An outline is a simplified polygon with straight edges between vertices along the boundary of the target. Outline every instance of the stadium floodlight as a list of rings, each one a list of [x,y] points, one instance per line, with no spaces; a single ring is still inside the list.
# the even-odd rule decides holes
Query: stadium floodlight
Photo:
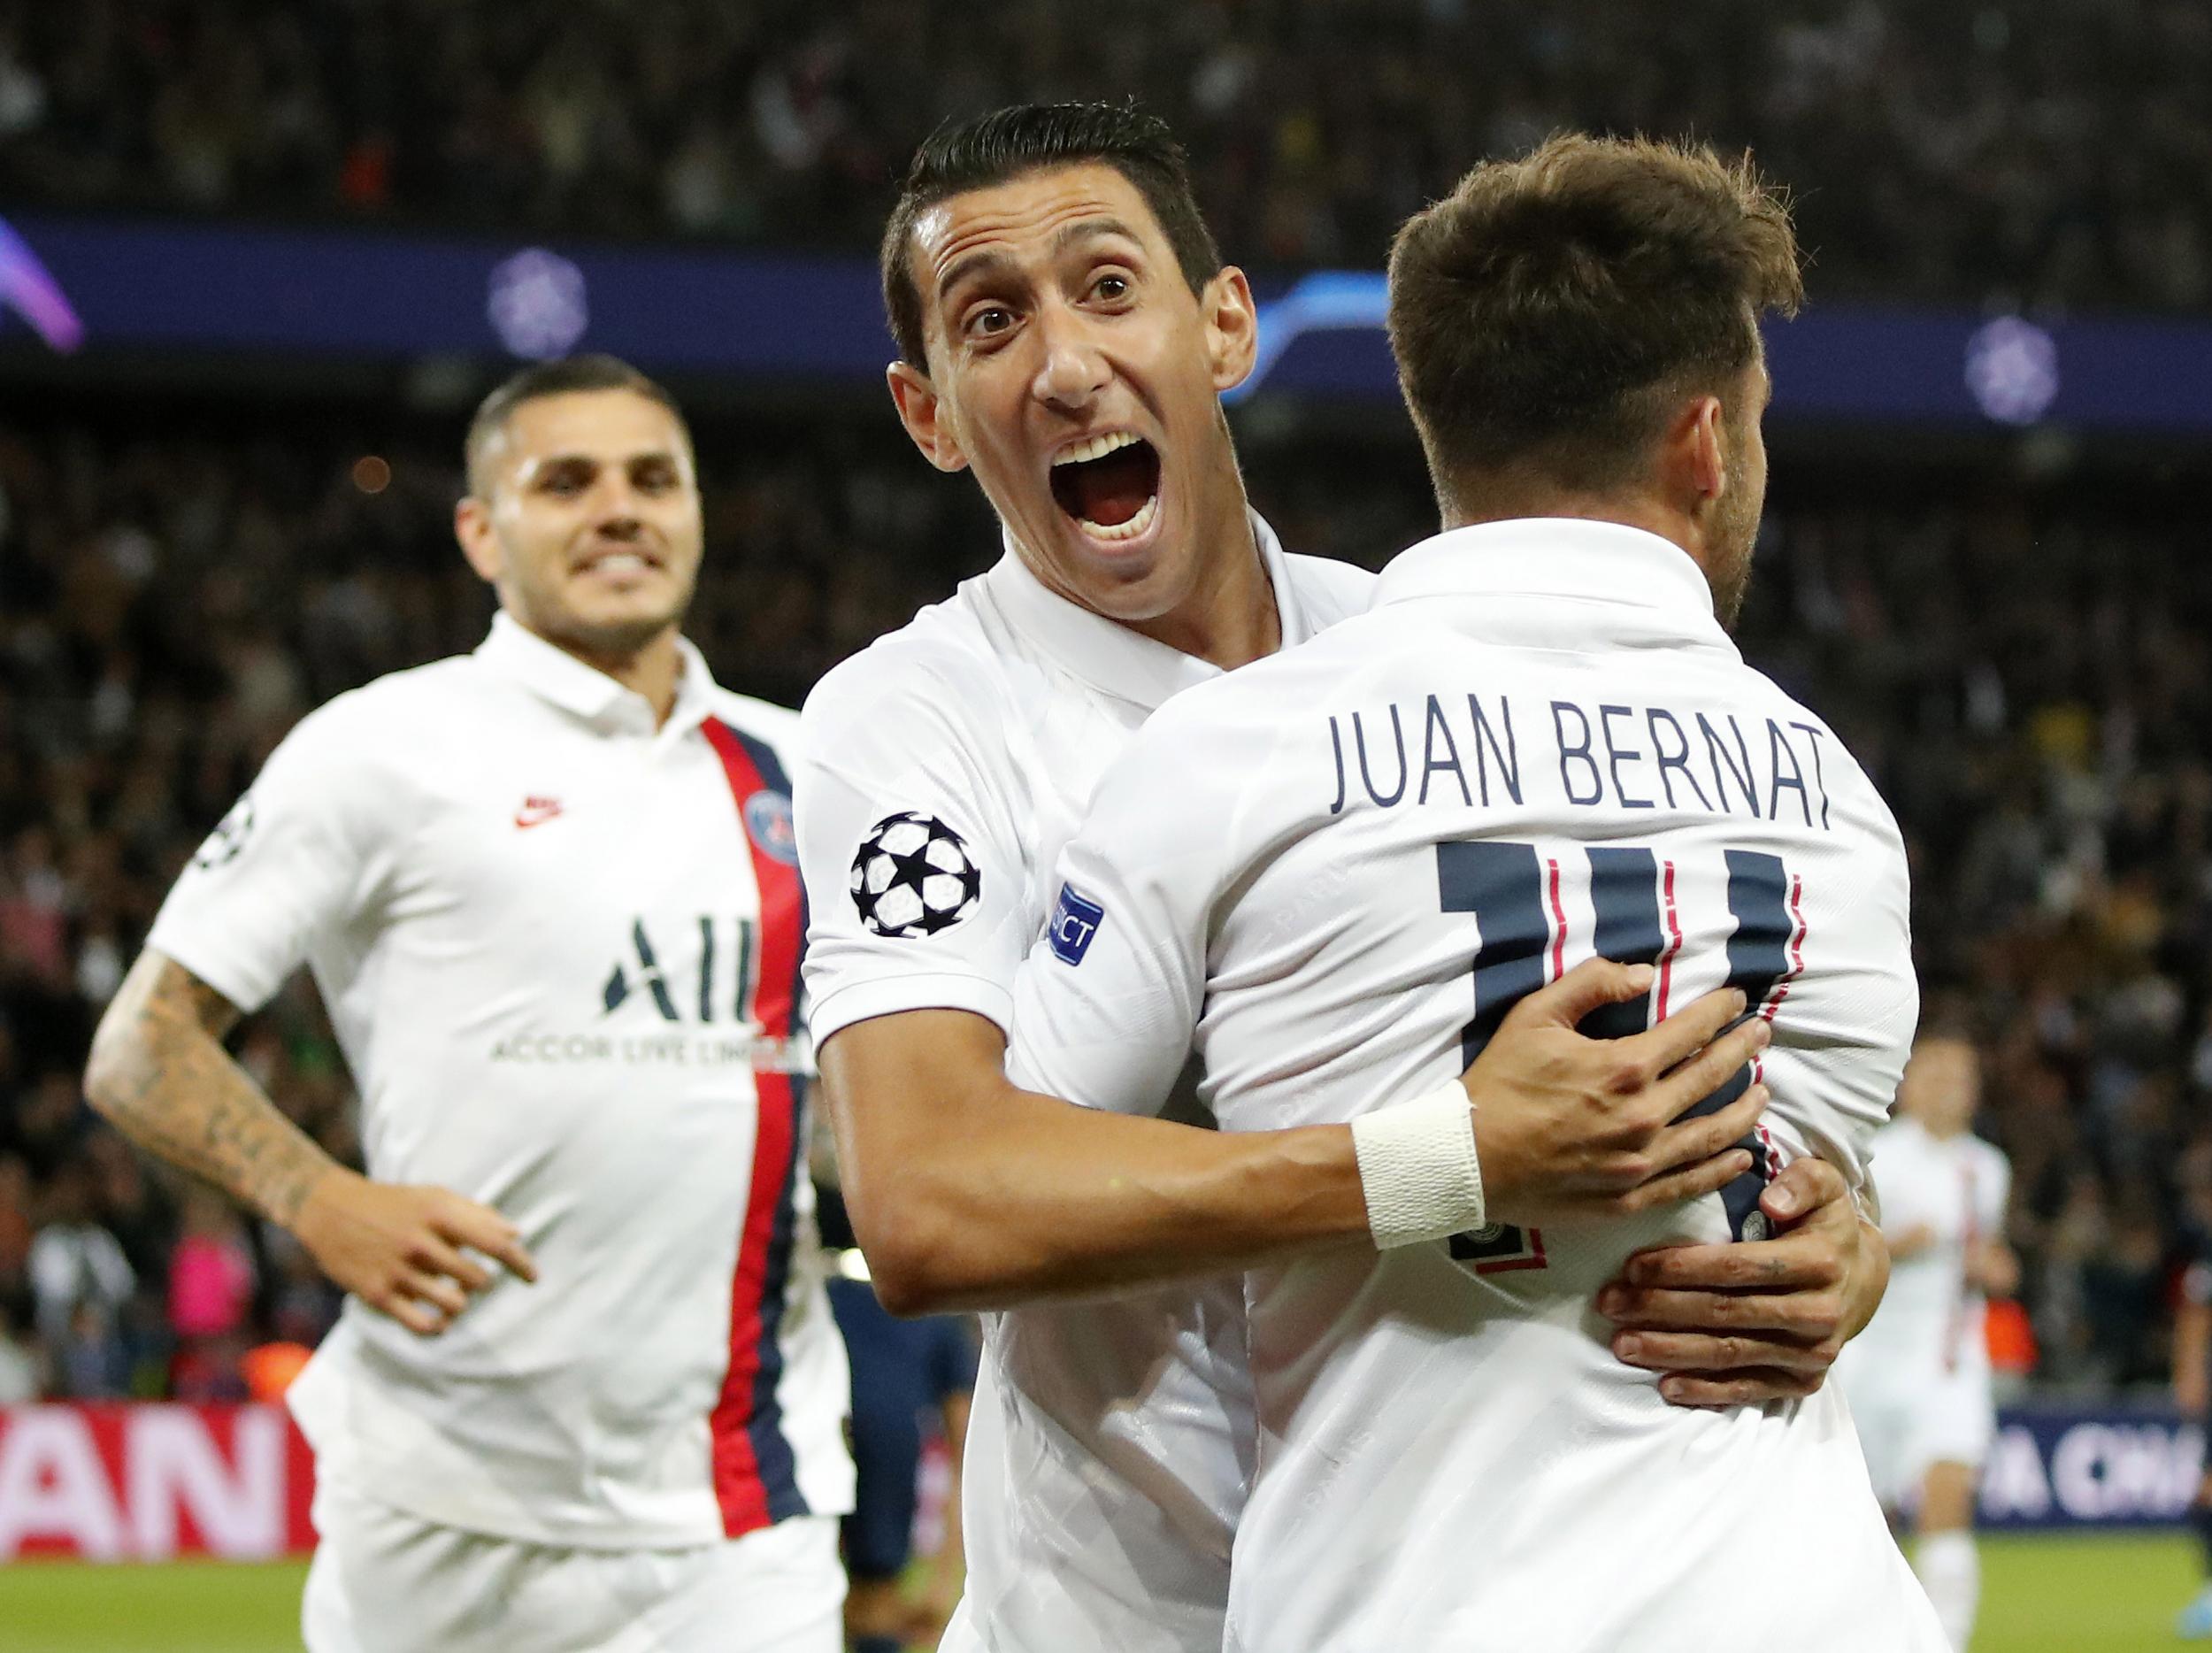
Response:
[[[1388,297],[1386,275],[1380,272],[1322,271],[1301,278],[1281,298],[1259,304],[1256,316],[1258,345],[1253,370],[1242,383],[1224,394],[1223,401],[1234,404],[1254,394],[1296,339],[1310,332],[1379,329],[1386,326]]]
[[[63,290],[25,241],[4,220],[0,220],[0,307],[12,308],[23,317],[50,349],[59,353],[71,353],[82,342],[84,327]]]

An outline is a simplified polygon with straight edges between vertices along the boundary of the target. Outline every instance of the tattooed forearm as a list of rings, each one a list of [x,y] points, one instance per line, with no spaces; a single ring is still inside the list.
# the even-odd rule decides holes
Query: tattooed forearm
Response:
[[[157,952],[142,953],[110,1003],[94,1039],[85,1089],[91,1104],[141,1147],[211,1181],[282,1226],[291,1226],[310,1188],[334,1163],[282,1113],[226,1052],[220,1041],[239,1018],[235,1007],[184,968]]]

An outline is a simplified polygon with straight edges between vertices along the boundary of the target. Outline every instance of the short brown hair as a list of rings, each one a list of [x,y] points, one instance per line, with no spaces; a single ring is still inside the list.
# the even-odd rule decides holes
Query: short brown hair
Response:
[[[963,121],[946,121],[917,149],[886,227],[879,250],[879,271],[887,319],[901,359],[918,366],[926,362],[922,302],[911,269],[909,242],[920,214],[951,196],[1005,183],[1032,172],[1097,162],[1118,172],[1137,189],[1163,230],[1191,291],[1199,293],[1222,266],[1217,245],[1194,199],[1186,153],[1164,122],[1129,104],[1067,103],[1010,105]]]
[[[608,354],[590,354],[536,363],[511,375],[485,396],[473,415],[465,442],[465,460],[469,488],[480,496],[479,472],[484,451],[518,407],[529,401],[562,395],[615,390],[630,391],[666,409],[690,443],[689,427],[673,398],[663,387],[625,361]]]
[[[1449,196],[1410,219],[1396,237],[1390,263],[1389,333],[1402,388],[1428,452],[1440,496],[1452,495],[1456,478],[1513,472],[1578,491],[1604,492],[1632,478],[1679,396],[1720,392],[1760,358],[1757,317],[1769,308],[1792,313],[1803,296],[1798,255],[1786,203],[1759,180],[1747,157],[1724,163],[1705,146],[1561,135],[1519,160],[1479,165]]]

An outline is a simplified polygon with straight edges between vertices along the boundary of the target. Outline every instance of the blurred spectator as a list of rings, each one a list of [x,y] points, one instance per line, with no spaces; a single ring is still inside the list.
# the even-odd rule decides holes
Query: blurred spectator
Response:
[[[178,1398],[196,1400],[242,1399],[244,1387],[241,1364],[246,1347],[244,1336],[256,1285],[256,1271],[242,1220],[231,1203],[212,1190],[196,1184],[188,1190],[183,1203],[182,1232],[168,1260],[168,1325],[175,1344],[171,1384]]]
[[[65,1327],[58,1334],[49,1334],[48,1341],[52,1348],[57,1391],[61,1397],[82,1401],[118,1400],[131,1395],[131,1362],[118,1314],[104,1303],[86,1300],[78,1303],[69,1315]]]
[[[38,1399],[42,1387],[39,1363],[32,1348],[18,1336],[12,1315],[5,1301],[0,1299],[0,1407],[24,1405]]]
[[[47,1214],[32,1243],[27,1264],[37,1330],[56,1355],[66,1393],[82,1398],[122,1395],[128,1390],[130,1364],[124,1340],[123,1314],[135,1290],[136,1278],[114,1236],[92,1219],[88,1171],[82,1163],[72,1161],[57,1171],[48,1188]]]
[[[34,1233],[32,1215],[33,1188],[29,1168],[21,1157],[0,1151],[0,1311],[15,1311],[19,1316],[27,1311],[32,1300],[28,1274],[28,1262]]]

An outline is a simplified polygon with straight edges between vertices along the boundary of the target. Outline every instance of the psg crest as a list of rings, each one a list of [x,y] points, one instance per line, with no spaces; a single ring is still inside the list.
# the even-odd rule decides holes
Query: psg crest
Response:
[[[933,935],[964,920],[979,900],[981,875],[959,834],[934,816],[903,811],[878,822],[863,842],[852,865],[849,888],[862,923],[871,933],[896,939]]]
[[[754,844],[766,856],[784,865],[796,865],[798,857],[791,804],[787,794],[764,788],[751,795],[744,803],[742,812],[746,828]]]

